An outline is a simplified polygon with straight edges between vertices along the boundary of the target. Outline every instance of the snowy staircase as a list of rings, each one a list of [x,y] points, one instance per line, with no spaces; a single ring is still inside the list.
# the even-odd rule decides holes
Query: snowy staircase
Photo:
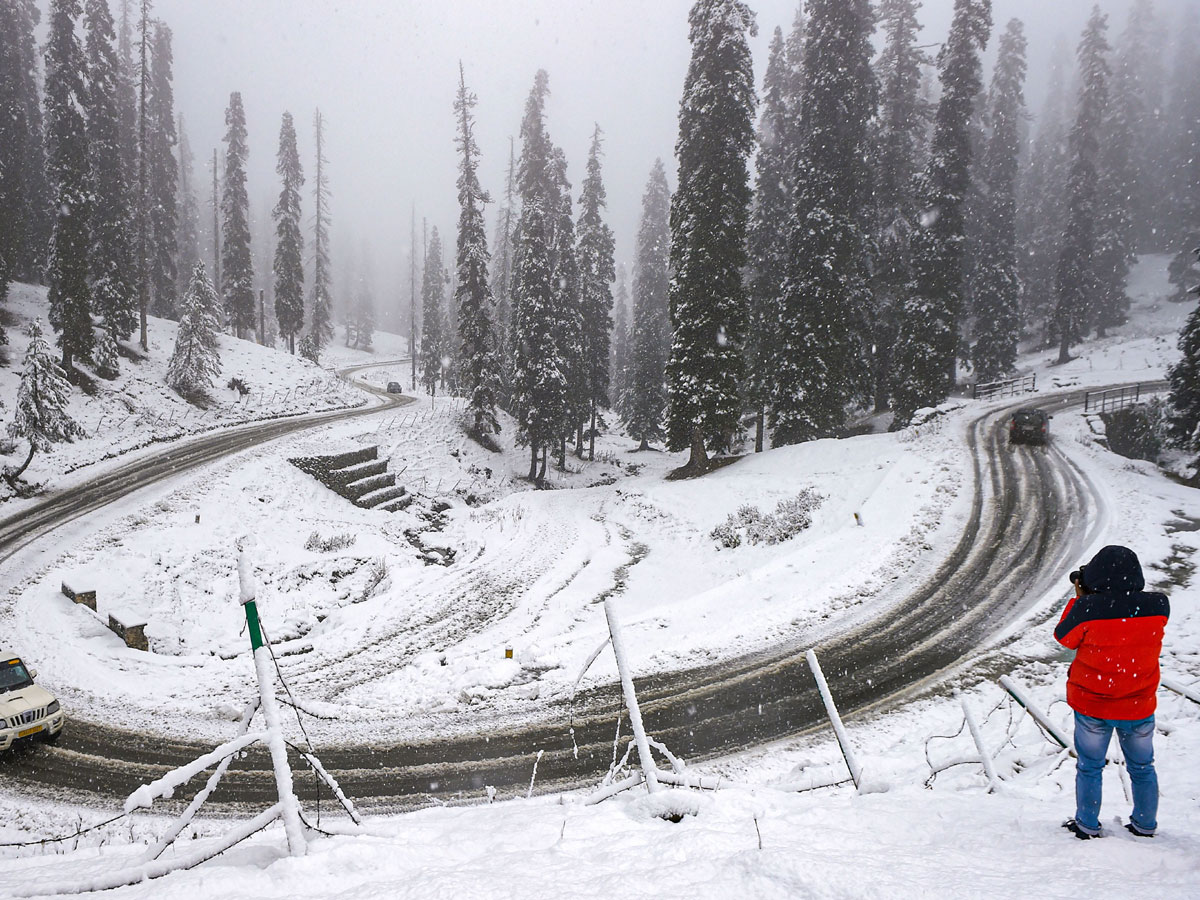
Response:
[[[387,471],[387,459],[378,459],[378,446],[372,446],[338,454],[294,458],[289,461],[302,471],[314,477],[324,485],[361,508],[391,512],[406,508],[413,500],[404,487],[395,483],[395,474]]]

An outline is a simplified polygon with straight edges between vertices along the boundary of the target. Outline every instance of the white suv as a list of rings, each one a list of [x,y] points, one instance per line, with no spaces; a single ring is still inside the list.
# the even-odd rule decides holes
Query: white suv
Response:
[[[35,671],[29,670],[15,654],[0,649],[0,750],[8,749],[17,740],[35,737],[47,743],[54,743],[61,734],[65,719],[59,703],[50,692],[34,684]]]

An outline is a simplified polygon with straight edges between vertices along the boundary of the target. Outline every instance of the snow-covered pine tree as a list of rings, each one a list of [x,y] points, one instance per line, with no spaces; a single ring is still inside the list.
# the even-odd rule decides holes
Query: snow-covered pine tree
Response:
[[[1071,54],[1065,40],[1060,37],[1052,53],[1047,96],[1037,123],[1036,136],[1032,144],[1029,161],[1022,174],[1017,210],[1018,258],[1023,289],[1022,322],[1024,328],[1045,335],[1046,344],[1050,342],[1051,322],[1054,305],[1054,281],[1059,248],[1066,219],[1066,186],[1070,168],[1067,87],[1072,77]]]
[[[439,230],[433,226],[426,255],[422,286],[422,315],[419,364],[421,382],[429,396],[436,396],[437,387],[443,382],[443,363],[446,341],[444,317],[445,293],[445,275],[442,262],[443,256]]]
[[[580,201],[576,251],[580,281],[580,304],[582,331],[582,358],[590,416],[589,439],[589,459],[594,459],[599,407],[609,405],[609,369],[613,298],[612,289],[615,273],[613,233],[602,217],[607,202],[600,164],[601,146],[601,131],[598,125],[594,129]]]
[[[249,220],[249,203],[246,185],[247,134],[244,109],[240,92],[232,92],[226,114],[226,146],[224,186],[221,205],[223,218],[221,254],[222,296],[230,324],[239,338],[256,329],[256,301],[253,285],[253,267],[251,255]]]
[[[12,486],[26,469],[36,451],[48,451],[54,443],[71,440],[75,437],[83,435],[83,430],[70,415],[67,408],[70,386],[63,370],[55,361],[43,336],[40,320],[36,319],[29,324],[27,331],[29,342],[24,361],[13,418],[8,427],[10,437],[29,441],[28,454],[22,465],[14,471],[5,470],[4,476]],[[52,29],[55,13],[69,14],[61,8],[61,0],[57,0],[52,12]]]
[[[530,480],[540,484],[545,475],[546,451],[551,441],[560,434],[567,407],[567,381],[555,334],[557,323],[553,278],[555,233],[562,206],[552,146],[545,127],[545,100],[548,93],[548,74],[539,69],[527,101],[521,128],[522,149],[517,172],[517,183],[522,205],[518,225],[512,285],[513,314],[511,335],[513,356],[511,405],[518,424],[518,439],[530,447]],[[542,457],[542,469],[538,468],[539,453]]]
[[[46,52],[46,120],[49,157],[48,170],[52,186],[55,213],[49,263],[49,316],[51,325],[60,332],[58,343],[62,350],[62,369],[69,374],[76,358],[90,359],[93,342],[89,272],[91,196],[85,121],[82,112],[86,105],[86,60],[75,30],[82,11],[79,0],[53,0],[50,9],[50,32]]]
[[[297,148],[295,127],[291,112],[284,112],[282,117],[276,171],[281,179],[281,189],[278,201],[273,210],[273,217],[276,224],[276,242],[273,267],[275,296],[274,305],[280,333],[286,338],[290,352],[295,353],[295,341],[304,324],[304,283],[303,236],[301,230],[301,201],[300,190],[305,182]]]
[[[689,14],[689,39],[692,51],[680,107],[677,152],[679,185],[672,199],[670,256],[674,275],[669,291],[673,336],[667,371],[668,397],[668,448],[691,450],[687,469],[698,474],[708,469],[708,450],[728,449],[738,425],[744,369],[743,350],[748,306],[741,274],[746,262],[746,228],[751,194],[747,159],[753,150],[756,97],[748,35],[757,33],[753,12],[742,0],[697,0]]]
[[[1190,314],[1183,327],[1178,343],[1182,358],[1168,369],[1168,380],[1170,384],[1169,405],[1169,425],[1172,437],[1183,448],[1192,452],[1200,452],[1200,304]],[[1193,286],[1189,292],[1193,294],[1200,294],[1200,286]],[[1192,251],[1200,260],[1200,247]]]
[[[95,338],[92,356],[93,367],[100,376],[110,380],[115,378],[119,373],[119,357],[116,342],[111,332],[106,328],[100,328],[95,330]]]
[[[1193,251],[1200,243],[1200,48],[1189,36],[1180,41],[1171,108],[1170,120],[1174,123],[1173,146],[1171,195],[1173,199],[1167,247],[1174,255],[1169,265],[1170,282],[1177,288],[1176,299],[1182,299],[1200,280],[1200,266]]]
[[[1054,331],[1059,347],[1058,363],[1070,361],[1069,347],[1083,338],[1095,320],[1094,304],[1099,292],[1096,268],[1100,138],[1108,102],[1108,68],[1106,57],[1110,49],[1106,39],[1107,17],[1095,6],[1078,48],[1081,81],[1077,115],[1069,137],[1072,159],[1068,188],[1068,215],[1056,271],[1056,305],[1054,317]]]
[[[115,32],[107,0],[85,0],[87,79],[84,113],[87,121],[87,141],[92,207],[90,222],[91,243],[89,271],[93,310],[104,317],[105,328],[112,335],[126,340],[137,326],[136,309],[137,302],[132,235],[133,216],[132,195],[127,183],[122,148],[119,96],[120,67],[115,46]]]
[[[1091,303],[1093,324],[1098,337],[1105,337],[1107,328],[1124,323],[1129,309],[1127,282],[1131,266],[1136,259],[1134,227],[1132,216],[1133,192],[1138,186],[1135,156],[1141,149],[1132,124],[1140,117],[1136,98],[1124,89],[1130,85],[1117,82],[1113,86],[1119,90],[1110,93],[1102,125],[1098,161],[1095,273],[1097,292]]]
[[[807,36],[800,103],[801,142],[797,156],[794,213],[787,223],[788,268],[783,290],[771,414],[772,438],[775,446],[835,435],[844,426],[847,406],[872,394],[866,227],[870,220],[870,172],[867,168],[869,125],[876,111],[877,85],[870,65],[873,16],[868,0],[814,0],[808,4]]]
[[[201,258],[200,241],[200,212],[195,190],[194,157],[185,131],[183,115],[178,117],[179,155],[179,178],[177,190],[177,234],[176,243],[178,250],[177,281],[176,296],[182,297],[186,291],[190,274]]]
[[[995,381],[1015,367],[1020,325],[1021,286],[1018,268],[1016,240],[1016,188],[1024,107],[1023,88],[1026,72],[1026,40],[1021,20],[1012,19],[1000,39],[998,58],[992,79],[989,100],[990,131],[980,167],[982,204],[981,233],[973,285],[976,326],[972,360],[978,382]]]
[[[623,397],[625,389],[630,342],[630,325],[629,296],[625,266],[622,264],[616,267],[616,282],[614,297],[613,325],[610,344],[610,395],[613,407],[623,417]]]
[[[554,203],[557,215],[548,220],[551,226],[552,296],[553,336],[560,367],[566,380],[566,397],[555,433],[558,442],[560,467],[565,467],[566,441],[578,432],[588,413],[586,366],[583,351],[583,332],[580,271],[576,254],[575,231],[572,212],[571,185],[567,177],[567,164],[564,152],[558,147],[553,147]]]
[[[950,32],[937,57],[943,93],[937,107],[928,165],[922,180],[920,199],[923,209],[921,226],[913,237],[913,285],[902,307],[893,378],[894,427],[906,426],[917,409],[943,402],[954,385],[964,291],[965,216],[963,207],[970,187],[972,121],[974,105],[982,89],[980,57],[991,30],[991,0],[956,0]]]
[[[38,83],[38,54],[35,31],[41,16],[36,0],[8,0],[0,5],[0,211],[0,257],[6,258],[10,276],[19,281],[40,282],[45,276],[46,251],[52,227],[51,200],[47,177],[41,101]]]
[[[333,338],[332,314],[330,291],[330,270],[329,229],[331,224],[330,205],[330,190],[328,180],[328,161],[324,154],[324,137],[325,119],[319,108],[314,114],[314,129],[316,148],[316,166],[314,188],[314,245],[313,282],[309,330],[312,341],[313,354],[310,358],[315,362],[319,362],[320,354]]]
[[[874,67],[880,87],[879,112],[874,125],[873,146],[875,185],[872,275],[872,371],[875,411],[884,411],[889,404],[892,357],[897,336],[899,313],[911,282],[911,238],[917,222],[916,177],[921,168],[932,108],[922,90],[923,73],[931,61],[917,41],[921,27],[917,19],[918,0],[882,0],[879,11],[879,23],[884,35],[882,49]]]
[[[131,0],[120,0],[121,13],[118,31],[117,43],[120,66],[118,89],[118,100],[120,108],[121,126],[122,156],[126,181],[133,195],[134,215],[139,215],[139,180],[138,157],[139,136],[137,83],[138,77],[134,61],[133,18],[131,11]]]
[[[2,308],[7,299],[11,280],[10,267],[7,258],[0,252],[0,308]],[[0,346],[8,345],[8,340],[7,335],[3,326],[2,320],[0,320]],[[0,364],[6,364],[8,360],[4,354],[0,353]]]
[[[761,452],[764,444],[765,418],[775,375],[774,366],[781,313],[781,296],[787,268],[787,223],[793,211],[796,149],[793,138],[797,133],[794,120],[796,99],[788,93],[793,86],[782,29],[777,26],[772,39],[763,85],[760,119],[757,134],[756,185],[748,223],[748,249],[749,275],[747,289],[749,301],[745,349],[746,363],[746,401],[756,415],[755,452]]]
[[[170,386],[189,401],[204,399],[220,371],[219,342],[221,303],[202,263],[197,262],[193,270],[189,286],[182,299],[179,323],[174,351],[168,365],[166,380]]]
[[[178,166],[174,149],[177,143],[172,81],[173,77],[172,31],[163,22],[155,21],[150,49],[150,65],[146,107],[146,143],[149,201],[149,257],[152,309],[155,315],[170,318],[175,316],[178,256],[177,237],[177,212]]]
[[[474,136],[473,108],[477,102],[477,97],[466,89],[463,68],[460,61],[460,84],[454,107],[458,120],[459,175],[457,183],[460,209],[456,259],[458,281],[454,301],[458,309],[458,333],[460,341],[460,372],[469,402],[471,422],[469,433],[482,442],[500,431],[496,410],[499,370],[494,318],[494,303],[488,279],[489,252],[487,247],[484,205],[491,200],[480,186],[477,171],[480,152]]]
[[[369,284],[364,278],[360,283],[354,313],[354,319],[355,349],[373,350],[373,338],[376,325],[376,316],[373,295]]]
[[[670,226],[671,196],[662,160],[656,159],[643,194],[642,213],[636,241],[633,286],[633,309],[621,406],[622,419],[630,436],[639,442],[639,449],[647,449],[651,442],[659,442],[665,439],[664,423],[666,396],[665,370],[670,346],[669,300],[670,282]]]
[[[514,141],[510,138],[510,158],[507,173],[504,201],[498,212],[494,253],[492,257],[492,279],[490,285],[495,305],[494,323],[498,361],[497,401],[502,408],[511,409],[509,400],[511,393],[510,377],[513,363],[512,342],[512,278],[515,261],[517,214],[516,176],[517,166]]]

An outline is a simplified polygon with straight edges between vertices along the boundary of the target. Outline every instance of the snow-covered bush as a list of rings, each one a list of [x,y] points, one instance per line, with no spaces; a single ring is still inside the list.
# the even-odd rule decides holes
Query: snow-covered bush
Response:
[[[92,359],[96,372],[103,378],[110,380],[115,379],[119,373],[118,350],[112,334],[106,327],[98,330],[96,336],[92,355]]]
[[[310,535],[305,544],[305,549],[310,551],[329,552],[346,548],[354,544],[356,540],[355,535],[349,533],[335,534],[326,539],[315,530]]]
[[[812,525],[812,512],[826,499],[809,486],[803,489],[796,497],[780,501],[773,512],[765,515],[754,505],[744,505],[711,532],[711,536],[722,547],[730,549],[738,547],[744,542],[751,544],[778,544],[795,536]]]

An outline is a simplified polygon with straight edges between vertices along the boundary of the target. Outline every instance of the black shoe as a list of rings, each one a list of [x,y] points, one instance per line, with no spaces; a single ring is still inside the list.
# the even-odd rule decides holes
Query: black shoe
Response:
[[[1154,832],[1146,832],[1138,828],[1131,821],[1125,825],[1126,830],[1137,837],[1152,838],[1154,837]]]
[[[1087,840],[1100,837],[1100,834],[1093,834],[1083,830],[1078,824],[1075,819],[1071,818],[1062,823],[1062,827],[1068,830],[1077,838],[1081,840]]]

